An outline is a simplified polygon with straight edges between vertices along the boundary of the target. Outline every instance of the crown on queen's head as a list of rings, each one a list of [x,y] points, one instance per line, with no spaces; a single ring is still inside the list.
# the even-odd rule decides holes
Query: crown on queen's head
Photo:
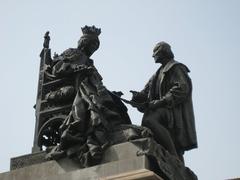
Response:
[[[81,28],[82,30],[83,36],[93,36],[98,37],[100,35],[101,31],[101,29],[99,28],[94,27],[96,26],[85,26]]]

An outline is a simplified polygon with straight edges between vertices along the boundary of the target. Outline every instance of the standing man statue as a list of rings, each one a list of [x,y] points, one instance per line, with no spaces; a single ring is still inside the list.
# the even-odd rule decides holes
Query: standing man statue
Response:
[[[142,121],[142,125],[151,129],[154,135],[155,140],[169,151],[171,154],[176,155],[183,161],[183,155],[185,151],[195,148],[197,148],[197,140],[196,136],[194,115],[192,103],[192,85],[191,80],[188,75],[189,69],[185,65],[174,60],[174,54],[172,53],[170,45],[165,42],[160,42],[155,47],[153,51],[153,57],[156,63],[160,63],[161,67],[157,71],[152,77],[141,92],[131,91],[133,94],[132,101],[136,104],[140,104],[143,106],[135,106],[140,111],[144,113]]]

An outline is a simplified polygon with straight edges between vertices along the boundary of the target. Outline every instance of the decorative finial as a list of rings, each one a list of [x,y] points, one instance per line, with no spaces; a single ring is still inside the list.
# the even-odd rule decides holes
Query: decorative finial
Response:
[[[45,48],[49,48],[50,37],[49,34],[51,32],[47,31],[44,36],[44,40],[43,47]]]

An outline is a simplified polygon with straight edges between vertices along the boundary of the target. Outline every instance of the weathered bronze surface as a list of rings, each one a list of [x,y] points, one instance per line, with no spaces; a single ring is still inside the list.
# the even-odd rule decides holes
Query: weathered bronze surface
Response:
[[[161,63],[162,65],[149,81],[143,90],[139,92],[135,91],[130,91],[134,94],[131,101],[121,98],[122,92],[110,91],[103,85],[101,76],[94,65],[91,55],[99,48],[100,42],[98,36],[102,33],[100,29],[93,26],[86,26],[82,28],[83,34],[78,42],[77,48],[69,48],[59,55],[55,53],[52,59],[49,47],[50,39],[49,32],[46,32],[44,38],[43,49],[40,55],[41,58],[37,102],[35,106],[36,112],[36,125],[33,152],[37,152],[46,150],[46,159],[53,159],[58,160],[64,158],[68,158],[78,163],[81,168],[92,166],[101,163],[102,157],[105,151],[109,146],[129,141],[139,148],[139,156],[146,155],[153,164],[153,170],[166,179],[196,179],[196,176],[184,165],[183,154],[185,151],[197,147],[197,142],[194,121],[194,117],[192,103],[192,86],[191,81],[188,75],[189,70],[185,65],[174,60],[174,56],[169,45],[165,42],[161,42],[157,44],[153,51],[153,56],[156,63]],[[132,125],[127,112],[127,108],[122,102],[130,104],[140,111],[144,113],[142,122],[142,126]]]
[[[195,127],[195,123],[192,102],[192,85],[191,80],[188,75],[189,69],[185,65],[174,60],[174,54],[172,53],[170,45],[165,42],[160,42],[155,47],[152,55],[156,63],[162,64],[155,74],[151,77],[149,81],[141,92],[131,91],[133,94],[132,101],[139,104],[138,105],[132,104],[133,106],[138,108],[138,110],[144,113],[142,121],[142,125],[151,129],[154,135],[155,140],[166,148],[171,154],[180,156],[178,157],[183,160],[183,155],[186,150],[189,150],[197,147],[197,141]]]

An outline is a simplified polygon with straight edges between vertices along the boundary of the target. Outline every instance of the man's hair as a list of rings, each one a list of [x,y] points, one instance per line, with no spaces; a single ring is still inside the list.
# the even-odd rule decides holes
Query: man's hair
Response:
[[[157,53],[157,51],[161,50],[166,58],[171,59],[175,58],[174,57],[174,55],[171,49],[171,46],[167,43],[163,41],[158,43],[157,42],[156,46],[155,46],[153,51]]]

